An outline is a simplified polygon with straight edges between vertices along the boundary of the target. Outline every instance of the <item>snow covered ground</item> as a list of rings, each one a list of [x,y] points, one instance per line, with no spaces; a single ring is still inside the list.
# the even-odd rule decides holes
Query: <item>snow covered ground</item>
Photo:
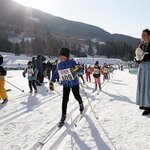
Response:
[[[46,83],[42,86],[38,88],[38,94],[29,94],[28,82],[27,79],[22,77],[22,71],[8,71],[8,74],[5,79],[26,92],[21,92],[6,82],[6,89],[11,89],[13,90],[8,92],[9,102],[5,105],[0,105],[0,150],[34,150],[38,149],[47,150],[109,150],[150,150],[150,134],[149,130],[150,120],[150,116],[141,116],[142,112],[135,103],[136,87],[136,75],[129,74],[127,70],[123,71],[116,70],[109,81],[102,85],[102,91],[98,95],[92,92],[94,88],[94,82],[89,83],[89,81],[84,88],[88,96],[94,110],[95,114],[100,119],[96,119],[90,107],[88,106],[85,114],[76,127],[75,126],[75,119],[79,112],[78,104],[71,93],[68,107],[68,118],[66,124],[58,132],[57,124],[61,115],[62,86],[56,83],[54,88],[59,92],[48,92],[48,83]],[[88,101],[82,88],[81,89],[81,94],[85,105],[88,105]],[[39,143],[43,141],[47,135],[50,135],[44,146]]]
[[[8,71],[6,78],[6,89],[12,89],[8,92],[9,102],[5,105],[0,105],[0,150],[31,150],[39,149],[48,150],[71,150],[69,149],[78,150],[78,149],[85,150],[107,150],[111,149],[126,150],[148,150],[150,147],[149,137],[150,135],[148,131],[150,121],[149,116],[145,117],[141,116],[142,111],[135,105],[136,85],[136,75],[129,74],[128,70],[124,71],[116,70],[109,81],[102,85],[103,88],[101,93],[97,94],[92,92],[94,88],[93,80],[84,87],[86,93],[92,105],[95,115],[94,117],[88,102],[85,94],[81,86],[81,94],[86,108],[84,117],[78,123],[79,108],[78,104],[71,93],[68,107],[68,115],[66,125],[58,131],[57,124],[60,118],[61,114],[62,86],[57,83],[54,85],[57,91],[53,92],[48,91],[48,80],[45,79],[46,83],[42,86],[38,88],[38,94],[29,94],[28,82],[27,79],[22,77],[22,71],[15,71]],[[1,53],[4,57],[4,67],[26,67],[27,62],[32,58],[24,55],[17,56],[7,53]],[[102,65],[104,62],[116,64],[122,61],[113,59],[100,58],[99,60]],[[97,59],[90,58],[86,59],[78,58],[76,60],[84,63],[93,64]],[[20,88],[20,91],[9,84],[9,82]],[[48,136],[45,144],[42,145],[38,142],[45,142],[44,139]],[[77,128],[74,124],[78,122]],[[22,92],[23,89],[26,92]]]

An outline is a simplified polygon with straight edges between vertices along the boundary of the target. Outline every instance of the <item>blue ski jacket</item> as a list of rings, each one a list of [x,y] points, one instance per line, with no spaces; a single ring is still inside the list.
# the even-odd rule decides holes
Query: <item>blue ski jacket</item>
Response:
[[[58,77],[59,76],[60,78],[61,74],[60,71],[65,69],[69,69],[71,73],[73,78],[71,80],[67,80],[66,78],[63,80],[62,81],[63,86],[68,87],[73,87],[79,84],[78,78],[76,74],[76,72],[75,74],[72,70],[73,67],[77,66],[77,63],[72,59],[68,59],[68,60],[60,62],[61,63],[58,63],[57,67],[54,72],[52,76],[51,81],[55,82],[55,81]]]

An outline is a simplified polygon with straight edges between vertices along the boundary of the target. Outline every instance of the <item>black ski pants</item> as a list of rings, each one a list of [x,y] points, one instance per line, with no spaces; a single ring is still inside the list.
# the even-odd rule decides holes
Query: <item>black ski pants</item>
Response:
[[[82,99],[79,92],[79,84],[73,87],[69,88],[71,87],[63,87],[63,92],[62,107],[62,115],[66,115],[67,111],[67,106],[69,99],[70,89],[72,88],[72,91],[75,98],[79,103],[80,105],[82,103]]]
[[[31,92],[32,90],[32,85],[35,91],[36,89],[37,91],[36,85],[36,81],[34,79],[33,81],[29,81],[29,87]]]

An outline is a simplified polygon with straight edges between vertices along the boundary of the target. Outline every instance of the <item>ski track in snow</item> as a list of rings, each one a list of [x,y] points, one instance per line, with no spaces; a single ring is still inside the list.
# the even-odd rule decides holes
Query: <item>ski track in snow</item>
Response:
[[[58,131],[57,124],[61,116],[62,86],[55,84],[55,88],[60,92],[61,96],[55,92],[47,92],[48,84],[43,85],[42,87],[38,87],[38,94],[29,94],[28,82],[27,79],[21,76],[22,71],[9,71],[7,75],[13,77],[5,79],[26,91],[23,93],[6,83],[6,89],[12,89],[12,91],[8,92],[9,102],[5,105],[0,107],[0,150],[27,150],[31,149],[33,150],[37,149],[48,150],[81,150],[115,150],[113,149],[122,150],[149,150],[150,146],[150,142],[149,141],[150,135],[148,131],[150,122],[149,116],[145,117],[141,115],[142,111],[135,105],[136,84],[136,76],[130,74],[126,71],[118,71],[117,69],[111,77],[109,81],[102,86],[102,90],[99,94],[93,93],[94,85],[93,83],[88,83],[84,88],[90,100],[95,113],[98,118],[100,119],[96,120],[89,106],[84,92],[81,86],[81,94],[86,108],[86,112],[76,127],[75,126],[79,112],[79,106],[71,93],[68,105],[68,114],[66,124]],[[49,137],[44,145],[38,144],[41,142],[49,135]]]

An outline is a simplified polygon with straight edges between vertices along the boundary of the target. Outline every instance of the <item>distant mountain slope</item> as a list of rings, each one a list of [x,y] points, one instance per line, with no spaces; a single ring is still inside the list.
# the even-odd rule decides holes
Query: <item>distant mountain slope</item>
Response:
[[[125,42],[131,45],[138,45],[136,44],[140,43],[141,40],[140,39],[129,36],[121,34],[112,34],[114,40],[119,40],[120,38],[120,40]]]
[[[140,41],[139,39],[119,34],[111,34],[103,29],[100,28],[95,26],[83,23],[72,21],[67,20],[59,17],[56,17],[47,13],[34,9],[26,7],[23,6],[13,1],[9,0],[0,0],[0,25],[8,24],[19,29],[19,31],[23,31],[31,33],[34,33],[34,36],[43,35],[45,34],[46,30],[50,32],[51,34],[56,35],[60,35],[62,39],[63,38],[69,36],[69,37],[87,39],[92,39],[94,38],[98,40],[103,42],[110,41],[122,41],[132,45],[137,45]]]

